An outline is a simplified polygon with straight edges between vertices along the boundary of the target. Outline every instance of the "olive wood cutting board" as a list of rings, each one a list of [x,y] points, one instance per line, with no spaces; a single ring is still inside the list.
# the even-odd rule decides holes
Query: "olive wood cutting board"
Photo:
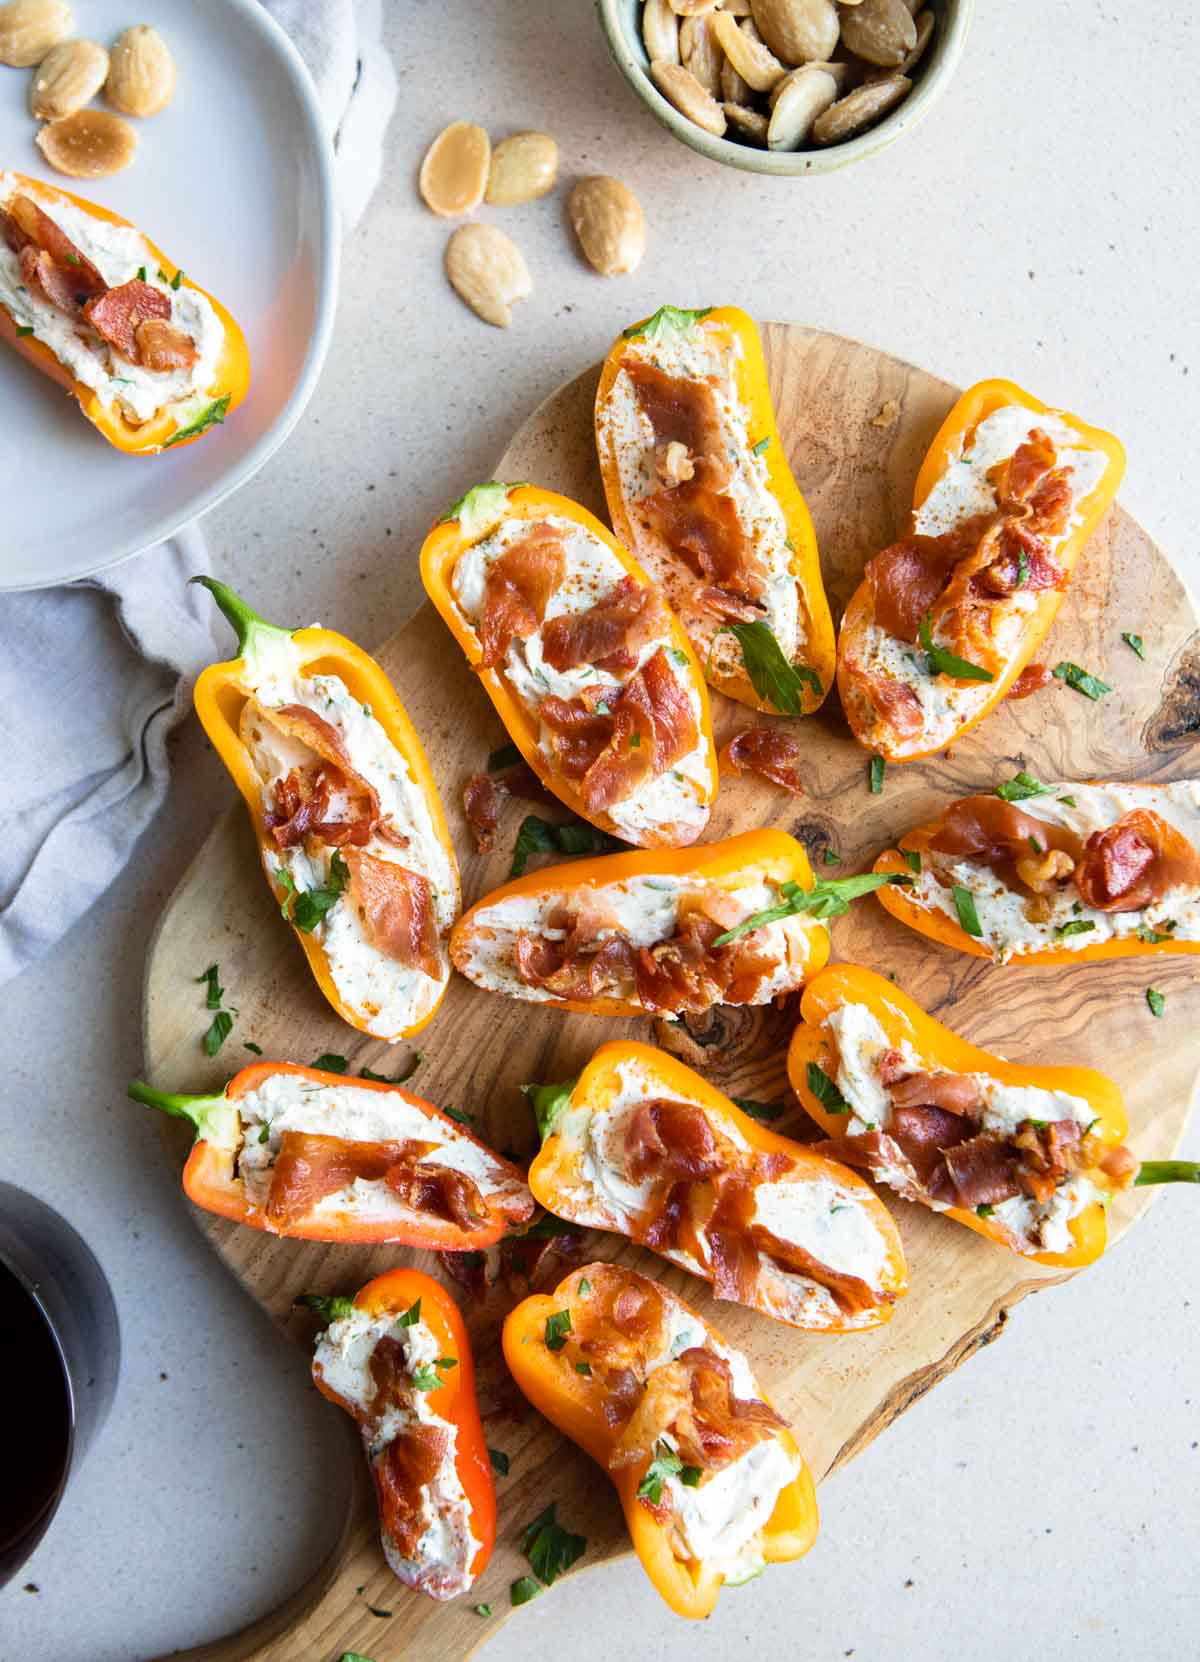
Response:
[[[947,754],[889,769],[881,796],[867,793],[867,755],[851,740],[835,696],[804,724],[806,796],[797,799],[751,778],[723,781],[709,836],[774,824],[804,840],[814,857],[831,844],[851,873],[947,797],[990,786],[1024,766],[1043,779],[1174,779],[1196,771],[1200,718],[1200,632],[1185,585],[1144,530],[1117,506],[1089,544],[1042,658],[1075,660],[1113,684],[1112,695],[1095,704],[1062,685],[1001,708]],[[444,1606],[405,1591],[383,1565],[366,1468],[345,1420],[356,1482],[342,1537],[328,1563],[278,1610],[241,1633],[185,1653],[190,1659],[334,1662],[348,1649],[382,1662],[471,1654],[509,1613],[509,1584],[528,1569],[515,1544],[520,1528],[554,1498],[563,1523],[588,1537],[584,1567],[630,1550],[617,1500],[583,1455],[518,1400],[498,1357],[497,1324],[520,1287],[500,1278],[482,1302],[450,1283],[462,1299],[476,1350],[489,1442],[511,1455],[510,1475],[500,1479],[497,1551],[475,1591]],[[893,972],[899,985],[978,1044],[1024,1062],[1082,1062],[1112,1073],[1126,1092],[1135,1150],[1164,1158],[1178,1145],[1200,1068],[1200,995],[1193,958],[1129,959],[1067,967],[996,967],[923,940],[867,899],[833,924],[833,956]],[[791,1419],[817,1481],[853,1457],[914,1400],[1002,1331],[1014,1303],[1060,1277],[918,1207],[892,1200],[911,1268],[911,1292],[881,1330],[842,1337],[804,1334],[709,1296],[707,1286],[611,1234],[589,1236],[585,1253],[634,1263],[688,1298],[749,1356],[768,1393]],[[231,801],[166,908],[149,954],[145,987],[145,1070],[155,1085],[173,1090],[216,1089],[256,1041],[267,1057],[309,1062],[328,1050],[393,1075],[411,1052],[358,1036],[326,1006],[264,883],[246,814]],[[906,528],[914,474],[956,393],[952,386],[868,346],[800,326],[766,325],[764,344],[781,437],[813,515],[835,618],[858,583],[865,560]],[[410,1086],[436,1103],[468,1109],[492,1145],[531,1155],[537,1134],[520,1083],[570,1077],[603,1039],[642,1035],[673,1046],[728,1091],[772,1102],[785,1100],[784,1054],[795,1012],[719,1010],[684,1034],[644,1020],[601,1019],[500,999],[455,976],[439,1013],[417,1042],[426,1055]],[[377,651],[419,730],[447,808],[468,904],[505,879],[517,827],[529,804],[510,804],[492,855],[477,857],[461,811],[461,785],[504,737],[492,707],[428,603]],[[303,1291],[351,1293],[371,1276],[401,1261],[444,1275],[430,1253],[281,1241],[194,1210],[194,1222],[253,1297],[296,1338],[296,1369],[307,1369],[314,1324],[291,1303]],[[536,481],[604,513],[591,433],[595,368],[566,385],[530,416],[498,462],[497,478]],[[209,1061],[198,1042],[208,1020],[194,978],[214,960],[239,1015],[230,1041]],[[753,715],[718,695],[713,704],[719,742]],[[1149,1202],[1144,1194],[1113,1206],[1113,1234],[1126,1230]],[[1143,994],[1151,983],[1167,992],[1170,1028],[1153,1020]],[[173,1172],[188,1145],[184,1126],[163,1122]],[[805,1137],[813,1130],[793,1103],[776,1127]],[[553,1285],[572,1263],[548,1254],[539,1283]],[[1144,637],[1144,662],[1121,639],[1122,630]],[[369,1614],[368,1603],[393,1611],[390,1621]],[[820,1576],[820,1542],[806,1572]],[[1062,388],[1032,389],[1053,402]]]

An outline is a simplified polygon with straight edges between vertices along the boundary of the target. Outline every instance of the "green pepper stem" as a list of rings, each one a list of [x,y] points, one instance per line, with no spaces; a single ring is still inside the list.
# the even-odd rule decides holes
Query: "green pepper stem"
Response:
[[[198,575],[188,581],[206,587],[212,594],[222,612],[237,634],[239,653],[243,657],[256,640],[269,636],[290,637],[295,631],[269,623],[258,614],[230,587],[218,579],[205,575]]]
[[[127,1087],[127,1095],[135,1101],[188,1121],[194,1126],[197,1136],[211,1142],[224,1141],[224,1133],[237,1123],[237,1111],[224,1093],[210,1096],[187,1094],[176,1094],[160,1091],[139,1080],[132,1080]]]
[[[1200,1183],[1200,1162],[1181,1160],[1143,1162],[1133,1186],[1147,1186],[1171,1183]]]

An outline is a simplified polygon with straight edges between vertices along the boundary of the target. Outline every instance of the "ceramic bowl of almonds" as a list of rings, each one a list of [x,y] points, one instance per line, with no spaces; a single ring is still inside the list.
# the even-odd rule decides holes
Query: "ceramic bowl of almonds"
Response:
[[[622,73],[659,121],[699,154],[746,171],[789,176],[828,172],[879,151],[917,123],[949,81],[961,54],[975,0],[596,0],[611,50]]]

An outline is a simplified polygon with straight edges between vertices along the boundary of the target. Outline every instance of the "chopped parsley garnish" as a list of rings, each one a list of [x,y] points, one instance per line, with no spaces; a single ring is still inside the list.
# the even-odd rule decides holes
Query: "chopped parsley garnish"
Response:
[[[842,863],[842,857],[835,852],[832,848],[827,846],[823,851],[822,856],[822,862],[826,865],[837,865]]]
[[[25,326],[17,326],[15,332],[17,338],[24,338],[33,334],[34,330],[33,326],[23,325]]]
[[[243,1048],[259,1056],[263,1055],[262,1047],[252,1041],[244,1041]]]
[[[394,1325],[399,1328],[407,1328],[416,1324],[420,1320],[421,1300],[419,1296],[411,1306],[396,1318]]]
[[[1008,802],[1017,802],[1044,794],[1052,794],[1053,787],[1045,785],[1022,769],[1012,779],[996,787],[994,793],[998,797]]]
[[[919,874],[922,870],[922,856],[920,852],[916,850],[901,850],[906,863],[912,872]]]
[[[1079,919],[1074,919],[1056,927],[1055,933],[1058,937],[1063,938],[1093,931],[1096,927],[1094,921],[1087,921]]]
[[[264,1123],[261,1128],[257,1139],[258,1145],[264,1145],[269,1142],[270,1132],[270,1127],[269,1123]]]
[[[578,1292],[580,1297],[586,1297],[590,1296],[592,1289],[590,1281],[586,1277],[581,1279],[578,1285]]]
[[[391,1619],[394,1611],[366,1603],[366,1607],[370,1614],[381,1619]]]
[[[232,1030],[233,1018],[228,1012],[218,1011],[214,1016],[211,1024],[202,1039],[202,1046],[205,1054],[210,1057],[215,1056],[222,1046]]]
[[[987,1203],[981,1203],[975,1209],[977,1215],[982,1218],[986,1218],[992,1216],[995,1209],[993,1204]]]
[[[921,646],[925,652],[927,671],[932,675],[942,673],[954,678],[984,682],[992,682],[995,678],[993,672],[959,657],[936,645],[932,639],[931,624],[931,613],[927,611],[922,618],[919,627],[919,638]]]
[[[733,634],[740,646],[745,670],[757,696],[785,715],[798,716],[802,713],[803,689],[807,687],[820,698],[823,690],[819,675],[810,667],[789,662],[768,624],[762,620],[748,623],[731,623],[718,630],[712,639],[723,633]]]
[[[435,1360],[435,1367],[444,1372],[448,1372],[457,1366],[457,1359],[452,1357],[440,1357]]]
[[[441,1380],[434,1367],[427,1363],[416,1368],[410,1375],[410,1381],[413,1389],[423,1393],[430,1391],[440,1386]]]
[[[751,1117],[762,1122],[768,1123],[779,1118],[785,1113],[787,1104],[782,1103],[771,1103],[734,1096],[730,1098],[736,1106]]]
[[[983,932],[980,923],[974,896],[970,890],[960,885],[954,885],[952,891],[953,899],[960,927],[968,934],[980,938]]]
[[[884,757],[876,755],[871,757],[868,766],[868,780],[870,793],[878,795],[883,793],[886,763]]]
[[[136,276],[138,281],[146,282],[147,278],[147,269],[145,265],[141,265],[138,269]]]
[[[279,867],[274,874],[276,879],[284,890],[284,898],[280,906],[281,916],[286,920],[290,921],[290,908],[292,899],[297,892],[295,883],[289,871],[283,867]]]
[[[174,291],[178,291],[181,286],[184,279],[184,272],[180,268],[170,281],[170,286]]]
[[[1150,986],[1146,991],[1146,1001],[1152,1015],[1157,1018],[1163,1017],[1165,1008],[1165,995],[1160,991]]]
[[[851,1106],[842,1095],[835,1082],[816,1061],[808,1061],[806,1075],[807,1084],[811,1093],[828,1113],[836,1115],[843,1115],[852,1113]]]
[[[1029,574],[1029,562],[1025,549],[1021,548],[1018,553],[1016,582],[1015,587],[1019,589],[1025,585]]]
[[[1158,931],[1144,924],[1137,927],[1135,933],[1137,938],[1147,944],[1161,944],[1171,940],[1174,932],[1178,926],[1177,920],[1170,919],[1164,920]]]
[[[1063,681],[1074,690],[1094,701],[1098,701],[1103,697],[1112,692],[1113,688],[1098,677],[1088,672],[1077,664],[1069,661],[1062,661],[1052,671],[1054,677]]]
[[[348,1315],[354,1310],[354,1302],[352,1298],[338,1295],[328,1296],[310,1293],[301,1295],[295,1298],[294,1305],[310,1309],[327,1325]]]
[[[68,253],[63,256],[67,263],[77,266],[81,266],[82,262],[79,255],[72,253]]]
[[[490,1617],[493,1613],[491,1604],[486,1603],[480,1603],[472,1606],[473,1612],[481,1617],[486,1618]]]
[[[1121,638],[1136,654],[1140,659],[1145,659],[1146,653],[1143,639],[1139,634],[1128,632],[1121,632]]]
[[[164,284],[169,282],[167,275],[160,265],[157,271],[157,276]]]
[[[329,873],[322,888],[296,892],[289,920],[304,933],[311,933],[337,903],[349,881],[350,871],[340,851],[334,850]],[[284,915],[289,916],[285,908]]]
[[[535,1575],[545,1586],[549,1586],[584,1554],[587,1545],[585,1537],[565,1530],[556,1521],[556,1503],[552,1503],[520,1534],[518,1546],[528,1559]]]
[[[510,1593],[511,1604],[515,1607],[522,1605],[539,1595],[542,1589],[533,1577],[527,1575],[519,1578],[511,1584]]]
[[[583,1231],[581,1226],[569,1220],[560,1218],[547,1212],[543,1212],[520,1233],[521,1240],[545,1239],[557,1239],[569,1236],[581,1236]]]
[[[1032,851],[1036,854],[1045,854],[1046,848],[1035,834],[1030,834],[1027,840]]]
[[[522,875],[525,871],[529,857],[534,854],[560,852],[568,855],[599,854],[627,848],[624,842],[580,820],[556,823],[545,820],[535,815],[529,815],[522,822],[515,842],[510,878]]]
[[[487,760],[486,769],[489,773],[501,771],[516,765],[522,761],[522,755],[516,743],[508,743],[490,751]]]
[[[757,457],[765,453],[771,442],[769,434],[757,442],[751,448],[751,454]]]
[[[1058,797],[1059,801],[1073,808],[1077,806],[1077,800],[1074,795],[1065,794]]]
[[[311,1065],[314,1070],[342,1074],[346,1073],[348,1064],[345,1057],[336,1053],[325,1052],[321,1054]]]
[[[648,1500],[653,1507],[660,1503],[665,1482],[668,1477],[682,1474],[684,1466],[678,1454],[661,1438],[654,1443],[652,1460],[638,1486],[636,1493],[638,1498]]]
[[[564,1348],[568,1336],[572,1329],[570,1310],[562,1310],[553,1313],[545,1319],[544,1339],[547,1349],[557,1352]]]
[[[687,653],[678,648],[672,647],[668,649],[668,653],[673,662],[681,667],[688,667],[690,662]]]
[[[219,966],[214,962],[196,979],[197,983],[206,984],[206,1008],[214,1010],[220,1008],[224,990],[219,983]]]
[[[552,1084],[526,1083],[520,1087],[522,1094],[528,1098],[533,1108],[540,1136],[543,1141],[552,1133],[573,1092],[577,1079]]]
[[[779,905],[752,915],[714,939],[713,945],[719,947],[760,927],[787,917],[807,912],[822,920],[845,914],[852,900],[888,884],[911,884],[912,878],[903,874],[886,874],[874,872],[830,880],[816,879],[810,889],[804,889],[794,881],[786,881],[778,887],[781,898]]]
[[[457,1123],[464,1125],[474,1125],[475,1116],[467,1111],[448,1106],[444,1106],[440,1111],[445,1115]]]
[[[510,1457],[506,1452],[488,1446],[488,1454],[492,1467],[498,1475],[507,1476],[510,1469]]]
[[[640,732],[635,732],[630,736],[629,743],[631,749],[639,749],[642,741]]]
[[[424,1059],[424,1053],[417,1049],[404,1068],[396,1076],[388,1076],[374,1071],[366,1067],[360,1069],[359,1077],[370,1081],[398,1085],[405,1083],[411,1078]]]
[[[577,1361],[574,1365],[575,1372],[581,1376],[590,1377],[592,1373],[591,1365],[585,1361]]]

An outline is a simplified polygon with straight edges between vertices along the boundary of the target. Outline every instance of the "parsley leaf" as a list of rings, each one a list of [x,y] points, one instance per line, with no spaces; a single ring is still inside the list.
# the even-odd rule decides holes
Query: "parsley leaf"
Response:
[[[34,334],[34,326],[24,325],[16,327],[15,331],[16,339],[25,338]]]
[[[1165,1009],[1165,995],[1160,991],[1150,986],[1146,991],[1146,1001],[1152,1015],[1157,1018],[1163,1017]]]
[[[757,442],[751,448],[751,453],[755,456],[761,456],[769,448],[771,441],[769,434]]]
[[[919,641],[926,654],[927,669],[931,675],[943,673],[954,678],[991,683],[994,679],[993,672],[959,657],[936,645],[932,639],[931,624],[931,614],[928,610],[922,618],[919,627]]]
[[[224,990],[219,983],[219,966],[214,962],[195,980],[199,983],[206,983],[206,1008],[213,1010],[220,1009]]]
[[[768,1123],[781,1117],[786,1110],[786,1103],[771,1103],[734,1096],[730,1098],[738,1108],[760,1122]]]
[[[184,277],[184,272],[179,268],[170,282],[170,286],[174,291],[178,291],[182,284]]]
[[[1027,553],[1023,547],[1018,551],[1017,572],[1015,587],[1020,588],[1024,586],[1027,580],[1029,572],[1029,563]]]
[[[547,1349],[557,1352],[562,1350],[572,1329],[570,1310],[561,1310],[553,1313],[545,1319],[544,1339]]]
[[[806,1073],[806,1081],[810,1091],[827,1113],[838,1115],[851,1114],[851,1106],[842,1095],[835,1082],[816,1061],[808,1061]]]
[[[1022,769],[1010,780],[996,787],[994,793],[998,797],[1007,802],[1017,802],[1044,794],[1052,794],[1054,787],[1045,785]]]
[[[522,1533],[519,1539],[520,1550],[526,1555],[535,1574],[545,1586],[549,1586],[584,1554],[587,1543],[585,1537],[565,1530],[556,1520],[556,1503],[551,1503]]]
[[[1143,638],[1138,634],[1127,632],[1121,632],[1121,638],[1136,654],[1140,659],[1145,659],[1146,653]]]
[[[982,1218],[986,1218],[992,1216],[995,1209],[993,1204],[987,1203],[981,1203],[975,1209],[977,1215]]]
[[[522,875],[532,854],[560,852],[568,855],[599,854],[624,849],[629,845],[581,820],[554,823],[530,814],[522,822],[515,842],[510,878]]]
[[[823,851],[822,856],[822,862],[826,865],[837,865],[842,863],[842,858],[832,848],[827,846]]]
[[[1093,931],[1096,927],[1095,922],[1078,919],[1074,919],[1056,927],[1055,933],[1058,937],[1063,938]]]
[[[202,1046],[205,1054],[210,1057],[215,1056],[222,1046],[232,1030],[233,1016],[224,1011],[218,1011],[214,1016],[211,1025],[202,1038]]]
[[[491,751],[488,756],[485,770],[490,773],[502,771],[518,764],[522,761],[522,755],[516,743],[508,743]]]
[[[407,1082],[413,1075],[424,1059],[424,1052],[416,1050],[404,1068],[396,1076],[387,1076],[376,1072],[366,1067],[360,1069],[359,1077],[371,1081],[397,1085]]]
[[[661,1438],[653,1445],[653,1458],[636,1490],[637,1498],[648,1500],[652,1506],[660,1504],[665,1481],[668,1477],[680,1474],[683,1469],[683,1462],[675,1451]]]
[[[419,1296],[411,1306],[396,1318],[394,1325],[399,1328],[406,1328],[414,1325],[420,1320],[421,1300]]]
[[[472,1606],[472,1611],[481,1617],[486,1618],[492,1616],[492,1606],[487,1603],[479,1603]]]
[[[440,1377],[433,1365],[425,1364],[416,1368],[410,1375],[410,1382],[415,1390],[424,1393],[439,1387],[441,1383]]]
[[[348,1064],[346,1057],[333,1053],[326,1052],[321,1054],[311,1065],[314,1070],[342,1074],[346,1072]]]
[[[462,1125],[474,1125],[476,1116],[467,1111],[449,1106],[443,1106],[440,1111],[450,1119]]]
[[[917,874],[922,873],[922,856],[919,851],[902,849],[901,852],[911,871]]]
[[[978,915],[974,896],[970,890],[960,885],[953,885],[952,894],[959,924],[966,933],[975,937],[981,937],[983,932]]]
[[[888,884],[911,884],[912,878],[903,874],[886,874],[875,872],[828,880],[816,878],[811,889],[804,890],[795,881],[785,881],[779,888],[781,899],[778,905],[752,915],[714,939],[713,945],[719,947],[766,924],[794,915],[807,912],[822,920],[845,914],[852,900]]]
[[[318,926],[340,898],[350,878],[349,868],[340,852],[335,850],[331,861],[330,872],[323,886],[316,889],[297,892],[289,920],[303,932],[310,933]]]
[[[1098,701],[1113,690],[1111,686],[1073,662],[1063,661],[1058,664],[1052,672],[1054,677],[1063,681],[1074,690],[1094,701]]]
[[[138,268],[137,274],[137,281],[146,282],[147,278],[147,269],[145,265],[143,265]]]
[[[768,624],[762,621],[729,624],[717,633],[733,633],[741,648],[744,668],[757,696],[786,715],[799,716],[802,712],[802,693],[805,686],[820,698],[823,690],[819,675],[810,667],[789,662]]]
[[[533,1108],[542,1142],[554,1132],[557,1122],[565,1108],[574,1089],[577,1078],[553,1084],[526,1083],[520,1087],[521,1091],[529,1100]]]
[[[330,1296],[309,1293],[297,1296],[293,1305],[310,1309],[327,1325],[350,1314],[354,1308],[354,1299],[338,1295]]]
[[[1161,944],[1171,940],[1174,932],[1178,926],[1177,920],[1169,919],[1163,921],[1160,929],[1156,930],[1144,924],[1137,927],[1135,933],[1137,938],[1147,944]]]
[[[591,1365],[585,1361],[577,1361],[574,1365],[575,1372],[580,1375],[586,1377],[590,1377],[592,1373]]]
[[[522,1605],[539,1595],[542,1589],[533,1577],[527,1575],[519,1578],[511,1584],[510,1593],[511,1604],[515,1607]]]
[[[262,1047],[253,1041],[244,1041],[243,1048],[259,1056],[263,1055]]]
[[[494,1470],[498,1475],[507,1476],[510,1469],[510,1458],[507,1453],[489,1446],[488,1453],[491,1464]]]
[[[883,793],[886,763],[884,757],[876,755],[870,758],[868,769],[868,780],[870,793],[878,795]]]

